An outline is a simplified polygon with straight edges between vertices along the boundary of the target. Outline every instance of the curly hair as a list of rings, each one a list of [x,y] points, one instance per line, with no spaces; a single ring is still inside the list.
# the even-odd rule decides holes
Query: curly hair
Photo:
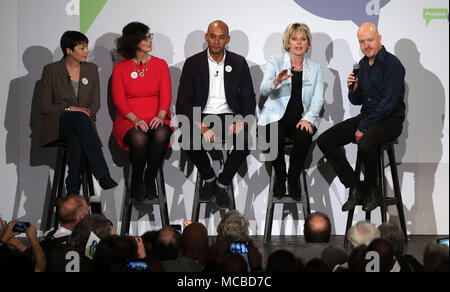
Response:
[[[244,215],[236,210],[232,210],[226,213],[220,222],[217,228],[217,233],[221,236],[235,242],[244,241],[248,240],[248,234],[249,236],[248,227],[248,222]]]
[[[147,33],[150,30],[148,26],[142,23],[138,22],[131,22],[124,27],[122,31],[122,36],[116,40],[117,50],[119,54],[126,59],[133,59],[136,55],[139,43],[144,39]]]

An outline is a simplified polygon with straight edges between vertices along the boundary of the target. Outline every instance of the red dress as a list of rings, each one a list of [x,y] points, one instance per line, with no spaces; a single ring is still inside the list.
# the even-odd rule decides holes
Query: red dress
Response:
[[[170,121],[171,118],[169,109],[172,97],[170,75],[167,63],[163,60],[152,56],[148,62],[148,70],[143,77],[132,78],[132,73],[135,72],[132,60],[126,59],[115,65],[112,76],[112,96],[117,109],[116,117],[113,127],[113,133],[120,147],[127,151],[129,147],[123,144],[123,140],[127,132],[135,126],[126,117],[131,111],[139,118],[143,120],[148,124],[158,114],[160,110],[165,110],[167,114],[164,120],[164,124],[171,126]],[[141,69],[146,67],[144,62]],[[136,67],[141,70],[139,63]]]

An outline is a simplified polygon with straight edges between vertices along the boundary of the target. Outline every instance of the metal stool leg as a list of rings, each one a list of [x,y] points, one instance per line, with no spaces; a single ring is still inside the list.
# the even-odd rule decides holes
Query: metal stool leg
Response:
[[[307,186],[306,175],[306,171],[304,170],[302,171],[303,181],[303,185],[304,195],[301,196],[302,200],[302,206],[304,214],[304,218],[306,219],[306,217],[310,215],[311,211],[310,212],[310,207],[309,196]]]
[[[55,211],[54,218],[55,216],[54,224],[54,228],[57,229],[59,224],[57,216],[59,209],[59,199],[63,197],[62,196],[64,188],[65,180],[64,181],[67,159],[67,148],[61,147],[58,148],[61,149],[62,153],[62,163],[60,166],[60,171],[58,177],[58,186],[55,204]]]
[[[275,205],[273,201],[273,191],[275,180],[275,171],[272,165],[269,189],[269,193],[267,201],[266,219],[265,221],[264,242],[265,243],[266,243],[270,240],[271,236],[273,220],[274,208]]]
[[[165,183],[163,173],[163,166],[161,166],[157,173],[156,181],[157,189],[157,193],[159,200],[161,219],[163,227],[169,225],[169,218],[168,211],[166,194],[165,187]]]
[[[128,172],[127,174],[125,170],[125,184],[124,199],[121,220],[122,221],[121,230],[120,234],[123,235],[128,234],[130,225],[132,208],[131,201],[131,183],[132,169],[130,164],[128,167]]]
[[[62,188],[64,188],[65,165],[66,161],[66,157],[67,149],[62,147],[58,147],[57,152],[57,158],[52,185],[50,196],[49,205],[47,216],[45,224],[45,230],[49,230],[51,227],[53,219],[54,217],[56,227],[58,225],[57,218],[56,213],[57,215],[57,199],[61,197],[62,193]]]
[[[379,150],[378,156],[379,156],[378,160],[379,180],[379,203],[381,211],[381,215],[382,223],[385,223],[387,220],[387,207],[386,200],[387,192],[385,176],[384,167],[384,151],[382,147],[380,147]]]
[[[203,181],[202,177],[199,171],[197,169],[197,175],[195,189],[194,193],[193,206],[192,214],[191,219],[192,222],[198,222],[199,218],[200,205],[199,198],[199,193],[201,186],[202,188]]]
[[[393,182],[395,197],[397,200],[397,208],[399,216],[399,218],[402,230],[404,234],[406,242],[408,239],[407,230],[405,216],[404,214],[402,198],[400,186],[396,161],[394,147],[393,145],[389,145],[388,149],[388,153],[389,161]]]
[[[346,229],[344,241],[344,245],[347,246],[348,244],[347,234],[348,230],[352,227],[353,218],[355,209],[353,208],[348,211],[348,215],[347,220]]]

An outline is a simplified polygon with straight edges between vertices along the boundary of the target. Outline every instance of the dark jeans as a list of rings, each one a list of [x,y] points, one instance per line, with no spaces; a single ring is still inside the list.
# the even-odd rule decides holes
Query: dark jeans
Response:
[[[218,180],[222,185],[229,186],[231,183],[233,178],[249,153],[249,133],[247,125],[238,135],[234,134],[227,138],[228,134],[228,125],[225,124],[225,119],[226,115],[217,115],[221,122],[222,127],[221,128],[222,132],[220,136],[219,133],[215,132],[216,140],[225,141],[231,137],[234,148],[229,154],[222,171],[218,176]],[[191,132],[191,150],[187,150],[188,155],[194,164],[198,169],[203,178],[206,180],[212,179],[215,175],[215,171],[212,167],[203,143],[200,150],[193,150],[194,135]],[[192,130],[200,132],[200,130],[195,124]],[[211,123],[210,129],[213,129],[215,123]],[[201,134],[197,133],[197,137],[204,138]]]
[[[59,124],[59,136],[62,138],[67,138],[68,144],[68,175],[66,179],[66,185],[67,193],[79,194],[81,183],[80,173],[83,153],[85,154],[92,172],[95,178],[98,179],[108,174],[109,172],[104,156],[101,149],[101,143],[89,117],[85,114],[81,112],[76,112],[66,111],[61,114]]]
[[[318,145],[325,157],[331,164],[336,172],[341,182],[348,188],[357,187],[361,186],[361,182],[359,177],[350,165],[341,147],[350,143],[356,143],[355,136],[358,126],[364,115],[361,114],[356,117],[344,121],[330,128],[318,137]],[[392,141],[398,138],[402,131],[402,126],[404,118],[398,117],[386,117],[377,124],[369,128],[369,129],[360,140],[358,144],[358,151],[362,156],[365,172],[364,179],[365,185],[369,188],[373,188],[377,186],[377,149],[382,143]]]
[[[306,130],[297,129],[296,126],[298,124],[299,120],[295,122],[284,119],[275,122],[278,129],[278,153],[277,157],[273,162],[273,166],[277,177],[286,177],[286,169],[284,145],[285,139],[288,138],[292,139],[294,143],[291,151],[289,163],[288,177],[295,179],[299,177],[304,167],[305,161],[312,143],[312,138],[317,129],[313,126],[314,131],[312,135]],[[270,130],[271,124],[266,126],[266,130],[270,138]]]

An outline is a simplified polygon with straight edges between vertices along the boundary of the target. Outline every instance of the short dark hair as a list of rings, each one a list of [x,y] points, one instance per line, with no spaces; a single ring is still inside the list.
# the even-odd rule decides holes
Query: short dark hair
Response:
[[[304,225],[304,238],[306,242],[321,243],[328,242],[330,241],[331,231],[331,223],[329,217],[325,214],[318,212],[317,213],[311,214],[306,218]],[[320,230],[314,230],[311,225],[311,220],[316,217],[322,217],[326,222],[327,223],[324,229]]]
[[[267,263],[267,272],[297,272],[298,270],[298,263],[295,257],[290,251],[284,250],[280,250],[273,252],[269,257]]]
[[[65,31],[61,37],[60,42],[60,46],[64,56],[65,58],[67,55],[67,48],[74,50],[75,46],[80,45],[78,44],[84,43],[88,44],[89,42],[87,36],[80,32],[76,31]]]
[[[126,59],[132,59],[136,56],[136,52],[138,48],[139,43],[144,39],[146,34],[149,30],[148,26],[142,23],[138,22],[131,22],[124,27],[122,31],[122,36],[117,39],[116,43],[117,47],[117,51]]]
[[[372,241],[367,248],[366,254],[367,252],[373,251],[377,253],[378,253],[380,260],[380,271],[383,272],[389,272],[393,267],[395,263],[394,253],[394,249],[389,241],[383,238],[377,238]],[[366,262],[367,264],[367,259]]]

